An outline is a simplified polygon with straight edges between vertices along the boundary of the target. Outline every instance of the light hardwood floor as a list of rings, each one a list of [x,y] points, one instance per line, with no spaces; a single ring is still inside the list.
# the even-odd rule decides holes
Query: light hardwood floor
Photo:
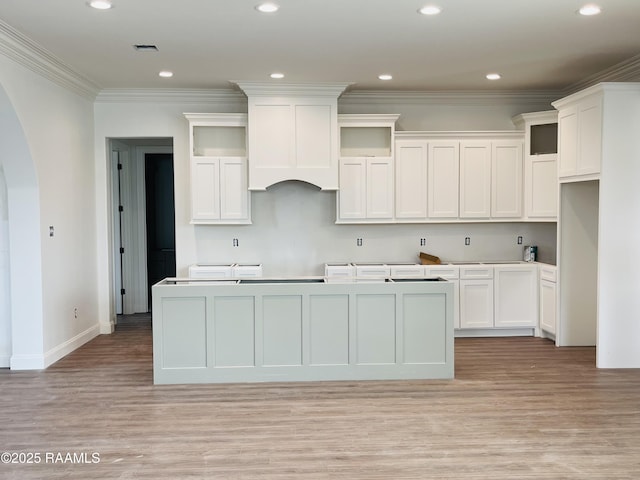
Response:
[[[336,382],[175,386],[153,386],[151,334],[148,322],[141,321],[119,326],[115,334],[97,338],[43,372],[0,372],[0,451],[42,455],[40,464],[0,464],[0,479],[180,479],[195,478],[251,480],[326,479],[640,479],[640,370],[596,370],[593,348],[556,348],[547,340],[531,338],[456,339],[456,379],[447,381]],[[44,457],[48,454],[85,454],[79,459],[91,461],[93,452],[99,453],[99,463],[60,463],[61,457]]]

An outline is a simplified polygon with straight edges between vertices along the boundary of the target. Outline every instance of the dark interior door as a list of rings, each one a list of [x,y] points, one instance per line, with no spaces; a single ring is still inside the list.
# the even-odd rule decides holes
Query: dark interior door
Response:
[[[166,277],[174,277],[176,273],[175,240],[175,212],[174,191],[173,154],[145,154],[146,213],[147,241],[147,272],[149,291],[149,310],[151,310],[151,286]]]

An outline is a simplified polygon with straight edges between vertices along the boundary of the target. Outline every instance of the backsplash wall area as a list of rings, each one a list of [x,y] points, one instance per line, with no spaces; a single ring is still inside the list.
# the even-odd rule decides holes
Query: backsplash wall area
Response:
[[[436,255],[443,260],[461,261],[466,260],[522,260],[524,245],[537,245],[539,261],[555,264],[556,254],[556,223],[514,223],[388,224],[336,225],[336,192],[321,191],[316,187],[302,182],[288,181],[273,186],[264,191],[252,192],[252,225],[240,226],[217,226],[195,225],[195,256],[190,263],[263,263],[264,276],[323,275],[326,262],[417,262],[420,250]],[[185,267],[178,270],[178,275],[186,276],[187,272]],[[517,245],[517,236],[523,236],[523,245]],[[420,246],[420,238],[426,239],[426,246]],[[470,245],[465,246],[465,237],[470,237]],[[357,238],[362,238],[362,246],[357,246]],[[238,240],[238,246],[234,246],[234,239]]]

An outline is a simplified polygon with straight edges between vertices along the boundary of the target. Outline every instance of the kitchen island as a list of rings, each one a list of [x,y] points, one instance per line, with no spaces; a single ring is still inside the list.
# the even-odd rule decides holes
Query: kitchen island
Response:
[[[221,280],[165,279],[152,287],[152,303],[154,384],[400,379],[433,379],[454,378],[453,284],[438,278],[384,278],[364,283],[327,283],[322,276],[283,279],[265,278]]]

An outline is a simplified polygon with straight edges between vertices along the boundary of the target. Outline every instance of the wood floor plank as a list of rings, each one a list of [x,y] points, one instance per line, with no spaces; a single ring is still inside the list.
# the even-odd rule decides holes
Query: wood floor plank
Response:
[[[99,454],[99,463],[42,462],[35,464],[0,464],[1,479],[181,479],[198,478],[250,480],[339,479],[637,479],[640,473],[640,370],[596,370],[594,348],[557,348],[548,340],[533,338],[456,339],[456,376],[455,380],[153,386],[152,381],[152,352],[150,324],[143,319],[119,326],[114,334],[97,338],[41,373],[0,370],[0,450],[13,454],[46,453]]]

